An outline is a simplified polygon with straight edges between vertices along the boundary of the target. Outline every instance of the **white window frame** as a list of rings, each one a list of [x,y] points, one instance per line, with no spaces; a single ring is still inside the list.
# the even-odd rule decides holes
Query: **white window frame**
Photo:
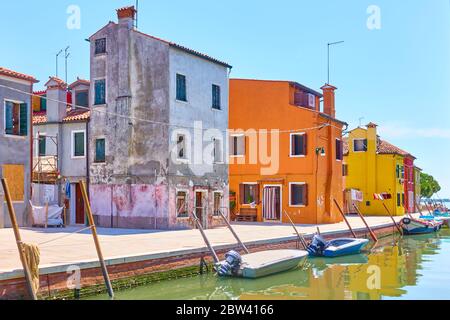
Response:
[[[86,140],[86,130],[72,130],[71,133],[71,158],[74,159],[82,159],[86,158],[87,149]],[[83,133],[84,135],[84,156],[75,156],[75,134],[77,133]]]
[[[293,142],[292,139],[293,136],[305,136],[306,133],[304,132],[299,132],[297,133],[290,133],[290,141],[289,139],[290,147],[290,158],[304,158],[307,156],[305,155],[293,155],[292,142]]]
[[[230,157],[233,158],[244,158],[246,154],[246,149],[245,134],[233,134],[229,136],[232,138],[233,138],[232,141],[233,141],[231,147],[230,153],[232,153],[234,144],[234,139],[236,137],[240,138],[241,137],[243,138],[244,150],[244,154],[238,155],[230,154]]]
[[[289,182],[289,207],[296,208],[304,208],[307,206],[305,205],[293,205],[292,202],[292,191],[291,186],[294,185],[302,185],[306,186],[308,184],[305,182]]]
[[[175,205],[176,215],[177,219],[189,219],[189,206],[190,194],[188,189],[178,188],[174,191],[176,191],[175,196]],[[178,212],[177,203],[178,193],[181,192],[185,192],[186,194],[186,199],[187,213],[187,217],[185,217],[179,216]]]
[[[354,138],[352,141],[352,148],[354,153],[362,153],[367,152],[367,150],[365,151],[356,151],[355,148],[355,141],[363,141],[368,139],[362,138]],[[368,149],[368,146],[366,146],[366,149]]]
[[[28,133],[27,136],[16,135],[6,134],[6,103],[9,102],[16,104],[19,104],[19,106],[22,104],[27,104],[27,108],[29,104],[23,101],[22,101],[10,99],[4,99],[4,106],[3,111],[4,109],[3,120],[3,131],[2,133],[5,137],[17,139],[27,139],[28,137]],[[31,113],[30,112],[30,110],[28,110],[27,114]],[[28,123],[28,127],[29,126],[31,125]],[[28,122],[30,122],[28,120],[27,118],[27,122]],[[20,122],[20,118],[19,119],[19,124]],[[19,116],[20,117],[20,113]]]
[[[256,182],[241,182],[242,185],[251,185],[258,186],[258,183]],[[241,206],[251,207],[251,204],[247,204],[243,203]],[[245,197],[245,193],[244,191],[244,195]],[[245,198],[244,201],[245,203]]]

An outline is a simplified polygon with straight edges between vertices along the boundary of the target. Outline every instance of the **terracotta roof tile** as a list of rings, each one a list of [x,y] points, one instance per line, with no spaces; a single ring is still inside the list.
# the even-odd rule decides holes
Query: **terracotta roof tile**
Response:
[[[397,154],[406,157],[410,157],[415,158],[414,156],[409,153],[390,143],[384,140],[380,139],[378,139],[377,144],[377,153],[380,154]],[[343,147],[344,155],[348,155],[349,153],[349,141],[348,137],[347,137],[343,139]]]
[[[3,67],[0,67],[0,75],[3,75],[15,78],[29,81],[33,83],[35,83],[39,82],[37,79],[30,75],[25,74],[14,71]]]
[[[69,89],[71,89],[80,84],[90,86],[90,81],[88,80],[77,78],[77,80],[73,82],[73,83],[69,85]]]
[[[45,86],[49,86],[47,85],[52,81],[56,82],[58,86],[60,86],[64,88],[68,86],[67,85],[65,81],[59,78],[52,76],[51,76],[45,85]]]
[[[73,110],[69,110],[65,118],[63,118],[63,122],[66,123],[72,122],[85,121],[89,120],[90,116],[90,111],[85,109],[77,109]],[[34,112],[33,115],[33,124],[44,124],[48,122],[46,112]]]

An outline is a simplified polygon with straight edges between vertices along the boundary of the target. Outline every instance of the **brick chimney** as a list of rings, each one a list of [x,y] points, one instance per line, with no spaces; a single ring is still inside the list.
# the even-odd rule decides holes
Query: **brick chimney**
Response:
[[[335,107],[335,91],[337,88],[329,84],[325,84],[321,89],[323,90],[324,102],[323,113],[327,114],[333,118],[335,118],[336,114]]]
[[[127,25],[128,29],[132,29],[134,27],[134,23],[135,17],[137,12],[134,6],[130,6],[128,7],[124,7],[116,10],[117,12],[118,20],[119,24],[122,24]]]
[[[67,113],[67,84],[62,80],[58,78],[54,77],[50,77],[48,81],[45,85],[47,87],[47,91],[46,95],[47,99],[47,118],[49,122],[61,122],[66,117]]]

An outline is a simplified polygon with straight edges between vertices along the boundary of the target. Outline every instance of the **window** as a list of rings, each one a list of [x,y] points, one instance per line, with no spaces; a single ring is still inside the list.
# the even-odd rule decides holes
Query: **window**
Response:
[[[6,164],[2,166],[3,176],[6,180],[8,180],[11,197],[12,201],[24,202],[25,182],[25,170],[23,165],[12,165]]]
[[[214,216],[218,216],[220,215],[220,211],[222,208],[222,202],[223,196],[221,192],[214,192],[214,210],[213,214]]]
[[[177,193],[176,200],[177,216],[180,217],[188,217],[188,202],[187,198],[188,194],[187,191],[178,191]]]
[[[213,139],[214,145],[214,155],[213,153],[214,159],[214,163],[221,163],[223,162],[222,151],[222,141],[219,139],[215,138]]]
[[[187,101],[186,79],[186,78],[184,75],[178,74],[176,76],[176,99],[180,101]]]
[[[343,170],[343,176],[348,176],[348,164],[343,164],[342,168]]]
[[[367,139],[354,139],[353,142],[353,148],[354,152],[366,152],[367,150]]]
[[[28,136],[28,105],[24,103],[18,103],[9,101],[5,101],[5,134],[9,135],[22,136]]]
[[[343,144],[342,140],[336,139],[336,160],[342,161],[343,159]]]
[[[44,136],[39,136],[38,139],[38,149],[39,157],[42,157],[46,155],[46,137]]]
[[[178,135],[177,138],[177,158],[180,159],[187,159],[186,144],[186,139],[184,135]]]
[[[40,97],[40,104],[41,106],[40,111],[46,111],[47,109],[47,99],[45,94],[44,96]]]
[[[106,53],[106,38],[103,38],[95,40],[95,54],[102,54]]]
[[[74,158],[78,158],[85,157],[85,132],[83,131],[72,131],[72,157]]]
[[[404,179],[405,177],[405,170],[404,166],[401,166],[401,178]]]
[[[307,197],[308,199],[307,190],[307,185],[304,183],[291,183],[289,184],[290,188],[289,198],[290,200],[290,206],[293,207],[303,207],[307,205]]]
[[[245,155],[245,136],[243,135],[235,135],[230,137],[230,148],[231,156],[236,157],[240,157]]]
[[[96,139],[95,159],[95,162],[100,163],[102,163],[106,161],[106,154],[105,143],[105,139]]]
[[[259,185],[257,184],[241,184],[240,187],[240,204],[249,204],[256,203],[256,205],[259,201]]]
[[[75,104],[78,106],[84,107],[88,107],[89,105],[88,96],[88,92],[86,91],[77,91],[75,97]]]
[[[405,194],[403,192],[402,195],[402,206],[405,206],[406,204],[405,198]]]
[[[301,157],[306,156],[307,150],[307,135],[304,133],[294,133],[296,134],[291,134],[291,152],[290,156],[293,157]]]
[[[400,207],[401,205],[401,194],[399,193],[397,193],[397,206]]]
[[[221,99],[220,86],[212,84],[212,108],[219,110],[221,109]]]
[[[95,83],[95,105],[102,105],[106,103],[106,83],[105,79],[100,79],[102,80],[96,80]]]

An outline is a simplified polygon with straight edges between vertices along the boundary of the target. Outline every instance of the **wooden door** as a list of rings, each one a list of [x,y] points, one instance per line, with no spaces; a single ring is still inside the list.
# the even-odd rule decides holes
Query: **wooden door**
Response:
[[[204,226],[203,219],[203,213],[204,209],[203,202],[203,193],[201,192],[196,192],[195,195],[195,204],[196,210],[195,210],[197,217],[202,225],[203,226]]]
[[[76,200],[75,198],[76,204],[76,219],[75,223],[78,224],[85,224],[85,210],[83,197],[81,191],[80,185],[77,182],[76,187]]]

